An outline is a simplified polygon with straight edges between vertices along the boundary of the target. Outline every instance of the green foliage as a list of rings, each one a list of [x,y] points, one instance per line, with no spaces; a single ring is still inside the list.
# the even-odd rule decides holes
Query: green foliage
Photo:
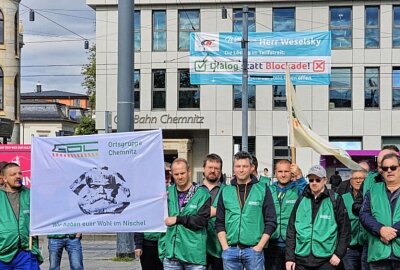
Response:
[[[84,80],[82,84],[82,85],[86,90],[86,92],[89,97],[89,105],[91,112],[95,109],[96,91],[96,46],[94,43],[89,49],[88,53],[88,57],[89,63],[83,66],[81,72],[83,76],[84,74]]]
[[[95,128],[95,120],[90,116],[82,116],[79,126],[76,128],[75,133],[77,135],[85,135],[96,134],[97,132]]]

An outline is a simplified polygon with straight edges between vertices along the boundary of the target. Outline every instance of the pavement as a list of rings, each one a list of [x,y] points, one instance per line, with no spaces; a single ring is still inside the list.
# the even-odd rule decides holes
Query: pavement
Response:
[[[116,262],[111,260],[115,257],[116,251],[116,241],[106,240],[108,241],[89,240],[83,239],[82,242],[83,249],[84,267],[85,270],[141,270],[140,261],[135,259],[135,260],[128,262]],[[49,269],[49,259],[46,239],[41,239],[41,245],[42,253],[44,261],[40,267],[43,270]],[[68,254],[64,249],[60,270],[69,270]]]

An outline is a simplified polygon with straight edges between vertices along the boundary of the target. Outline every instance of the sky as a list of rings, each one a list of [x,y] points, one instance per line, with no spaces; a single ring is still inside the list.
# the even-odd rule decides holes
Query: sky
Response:
[[[82,66],[88,63],[88,51],[84,47],[84,40],[87,39],[92,46],[95,42],[95,11],[86,5],[86,0],[22,0],[20,6],[20,20],[23,26],[23,39],[25,44],[22,49],[21,64],[21,92],[33,92],[36,88],[36,84],[42,84],[42,91],[57,90],[84,94],[86,91],[81,85],[84,78],[81,74]],[[29,21],[29,9],[35,10],[35,21]]]

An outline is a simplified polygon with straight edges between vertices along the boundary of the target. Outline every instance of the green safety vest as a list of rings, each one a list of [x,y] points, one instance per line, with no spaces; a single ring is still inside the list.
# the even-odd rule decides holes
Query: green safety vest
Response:
[[[271,178],[261,175],[259,179],[259,182],[266,184],[268,186],[270,186],[271,182]]]
[[[311,252],[315,257],[326,258],[332,256],[337,244],[337,224],[335,219],[335,215],[331,199],[328,197],[323,200],[314,221],[312,221],[312,211],[311,198],[303,197],[298,207],[296,214],[295,226],[296,234],[296,245],[295,254],[304,257],[309,256]]]
[[[373,184],[375,184],[375,177],[379,174],[376,172],[369,172],[367,175],[367,176],[363,182],[363,197],[365,196],[366,192],[370,190]]]
[[[353,214],[352,210],[352,206],[354,202],[354,200],[351,192],[349,192],[342,195],[343,200],[348,214],[351,225],[351,240],[350,245],[363,245],[364,243],[367,239],[367,233],[361,224],[359,220],[359,217]]]
[[[165,235],[166,235],[165,233],[161,233],[160,237],[158,241],[158,255],[161,262],[163,262],[163,260],[165,257],[166,252],[165,241]]]
[[[296,202],[298,198],[298,189],[296,186],[286,191],[281,203],[279,202],[278,195],[277,187],[273,185],[270,187],[275,207],[277,218],[277,227],[271,237],[271,240],[275,240],[280,238],[281,236],[283,240],[286,240],[286,236],[287,228],[292,211]]]
[[[54,234],[52,235],[47,235],[47,238],[52,239],[56,239],[71,238],[75,238],[76,236],[76,234]]]
[[[180,224],[176,224],[167,228],[165,239],[165,257],[170,259],[175,258],[187,263],[193,264],[206,265],[206,244],[207,236],[206,227],[195,231],[187,228]],[[173,185],[168,188],[168,210],[169,216],[189,216],[196,215],[199,210],[210,197],[209,192],[205,188],[199,187],[193,196],[184,208],[179,211],[178,194],[175,185]]]
[[[158,241],[161,235],[161,233],[159,232],[145,232],[144,235],[144,240],[151,241]]]
[[[374,218],[380,223],[384,226],[391,226],[396,223],[400,221],[400,199],[397,199],[396,205],[393,213],[392,214],[390,203],[386,191],[386,186],[384,182],[380,183],[377,183],[372,186],[370,190],[370,196],[371,213]],[[372,262],[389,258],[392,251],[394,255],[398,258],[400,258],[400,237],[397,237],[394,239],[387,245],[380,241],[380,237],[370,236],[368,239],[369,248],[368,249],[368,262]]]
[[[249,246],[257,245],[263,235],[264,229],[264,219],[262,211],[266,189],[267,188],[265,184],[258,182],[252,185],[252,187],[244,204],[243,209],[241,209],[238,195],[237,186],[231,185],[225,187],[222,191],[223,197],[223,201],[225,208],[225,227],[228,245],[238,244],[238,243]]]
[[[209,220],[207,228],[207,253],[214,257],[219,258],[221,257],[222,252],[222,248],[218,239],[215,227],[215,223],[216,217],[213,217],[209,219]],[[224,186],[225,185],[221,185],[216,197],[215,198],[213,202],[212,206],[216,208],[218,203],[219,197]]]
[[[5,191],[0,190],[0,207],[1,211],[0,218],[0,261],[7,263],[11,261],[17,253],[19,249],[25,250],[29,250],[29,237],[30,215],[30,190],[22,186],[20,193],[20,199],[19,220],[17,220],[8,199]],[[38,245],[38,237],[33,237],[31,252],[37,257],[39,262],[43,261]]]

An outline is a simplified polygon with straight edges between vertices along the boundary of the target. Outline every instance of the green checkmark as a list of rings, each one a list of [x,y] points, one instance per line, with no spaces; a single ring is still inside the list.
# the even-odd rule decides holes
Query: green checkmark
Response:
[[[204,61],[205,62],[201,61],[195,61],[195,71],[200,72],[205,72],[206,70],[206,62]]]

